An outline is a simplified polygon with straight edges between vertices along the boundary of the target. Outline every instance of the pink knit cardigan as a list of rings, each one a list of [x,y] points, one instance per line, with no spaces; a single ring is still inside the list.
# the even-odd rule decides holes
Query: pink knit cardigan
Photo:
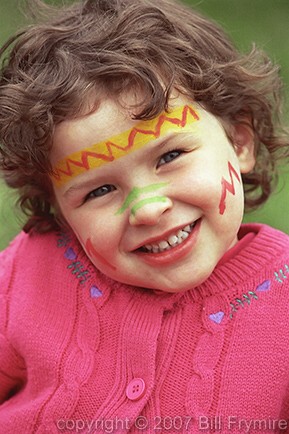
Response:
[[[184,293],[170,294],[126,286],[108,279],[94,268],[75,239],[69,234],[26,235],[22,232],[0,256],[0,434],[113,433],[157,433],[243,432],[256,433],[289,432],[289,236],[264,225],[244,225],[240,235],[253,231],[257,234],[252,241],[226,263],[218,266],[208,280],[200,286]]]

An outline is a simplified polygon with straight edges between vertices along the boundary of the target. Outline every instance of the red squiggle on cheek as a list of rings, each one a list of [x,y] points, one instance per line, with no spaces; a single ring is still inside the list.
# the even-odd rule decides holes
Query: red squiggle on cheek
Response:
[[[235,188],[233,179],[233,175],[235,176],[239,183],[241,182],[240,178],[238,174],[231,164],[232,163],[228,162],[228,168],[229,174],[231,181],[231,183],[227,181],[223,176],[221,182],[222,188],[222,192],[220,201],[219,206],[219,212],[222,216],[224,214],[226,207],[226,201],[225,203],[227,191],[232,194],[235,195]]]
[[[116,269],[117,268],[112,265],[96,251],[90,239],[91,238],[88,238],[85,244],[85,248],[88,255],[93,257],[94,258],[98,261],[99,261],[106,266],[110,267],[111,269],[116,270]]]

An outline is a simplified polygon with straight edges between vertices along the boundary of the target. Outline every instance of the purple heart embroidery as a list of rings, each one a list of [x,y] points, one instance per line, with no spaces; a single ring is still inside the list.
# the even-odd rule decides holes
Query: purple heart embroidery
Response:
[[[92,286],[90,289],[90,294],[92,298],[98,298],[102,296],[103,295],[101,290],[99,290],[96,286]]]
[[[64,255],[66,259],[71,260],[75,260],[77,256],[73,249],[72,248],[68,248],[65,252]]]
[[[209,318],[214,322],[218,324],[220,324],[224,316],[224,312],[222,311],[220,311],[209,315]]]
[[[266,291],[270,289],[271,281],[269,280],[267,280],[265,281],[259,285],[257,286],[256,291]]]

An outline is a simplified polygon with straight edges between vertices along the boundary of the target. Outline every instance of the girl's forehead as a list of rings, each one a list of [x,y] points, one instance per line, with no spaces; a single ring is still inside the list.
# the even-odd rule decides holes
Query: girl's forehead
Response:
[[[200,120],[200,111],[197,106],[189,103],[183,104],[175,105],[167,112],[163,112],[152,120],[134,121],[116,107],[105,106],[96,112],[81,119],[65,122],[56,131],[52,153],[53,174],[52,179],[56,187],[62,186],[75,177],[83,173],[109,163],[141,148],[154,140],[165,138],[168,134],[186,131],[191,128],[193,124]]]

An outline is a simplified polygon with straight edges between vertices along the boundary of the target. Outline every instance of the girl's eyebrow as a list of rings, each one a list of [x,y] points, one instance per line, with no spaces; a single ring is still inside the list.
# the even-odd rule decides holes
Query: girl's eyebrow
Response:
[[[85,181],[77,183],[76,183],[67,189],[63,194],[64,198],[68,198],[79,191],[84,190],[90,189],[95,184],[95,180],[94,179],[90,179]]]

